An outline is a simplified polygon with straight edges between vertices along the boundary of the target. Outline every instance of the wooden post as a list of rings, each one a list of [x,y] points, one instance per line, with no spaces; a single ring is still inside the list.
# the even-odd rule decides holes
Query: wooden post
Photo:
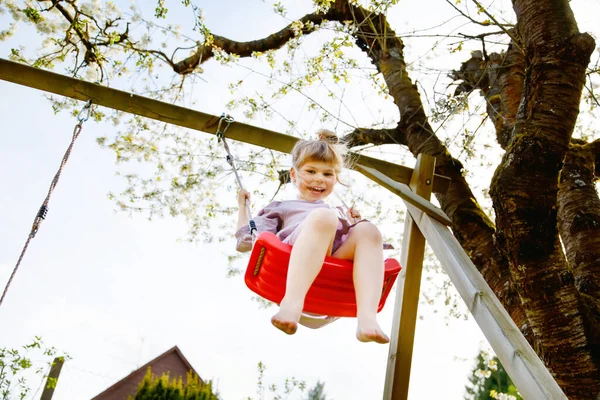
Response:
[[[397,287],[394,315],[383,399],[388,400],[403,400],[408,398],[408,392],[415,331],[422,270],[425,248],[425,239],[416,224],[407,212],[405,220],[405,230],[403,239],[401,261],[404,272],[403,284],[399,283]],[[435,158],[421,153],[417,159],[416,166],[411,177],[409,185],[413,192],[427,200],[431,197],[435,164]]]
[[[40,400],[51,400],[53,396],[54,392],[61,370],[64,363],[64,357],[56,357],[53,362],[42,394]]]
[[[407,203],[408,210],[450,278],[454,286],[465,302],[475,320],[524,399],[540,399],[567,400],[566,396],[553,377],[523,335],[510,316],[449,229],[417,208]]]

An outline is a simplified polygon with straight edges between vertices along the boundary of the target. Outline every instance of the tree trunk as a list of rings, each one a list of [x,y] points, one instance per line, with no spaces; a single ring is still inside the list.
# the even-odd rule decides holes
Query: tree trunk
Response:
[[[560,177],[559,190],[559,207],[558,212],[560,236],[564,245],[570,269],[574,277],[575,287],[579,293],[584,322],[592,353],[595,357],[597,362],[600,355],[600,200],[594,186],[595,178],[595,155],[588,146],[575,144],[571,146],[570,150],[567,154]]]
[[[514,126],[519,105],[522,97],[524,81],[524,71],[525,67],[524,63],[523,54],[520,49],[515,43],[511,43],[505,53],[501,55],[490,55],[489,69],[490,85],[492,89],[487,97],[488,101],[487,111],[493,122],[496,129],[497,141],[504,150],[511,141]]]
[[[535,347],[538,354],[550,369],[565,392],[571,399],[590,399],[600,394],[599,372],[587,343],[582,314],[579,310],[578,294],[564,256],[557,234],[557,206],[558,178],[578,114],[581,92],[590,55],[594,48],[594,41],[589,35],[579,34],[575,21],[567,1],[546,1],[514,0],[514,7],[526,62],[526,72],[523,96],[515,124],[514,134],[492,181],[491,194],[496,214],[497,241],[507,259],[533,333],[539,340]]]

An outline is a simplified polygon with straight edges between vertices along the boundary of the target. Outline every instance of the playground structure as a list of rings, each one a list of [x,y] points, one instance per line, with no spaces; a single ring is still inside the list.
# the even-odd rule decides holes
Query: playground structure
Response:
[[[451,183],[448,178],[434,174],[435,158],[420,153],[414,169],[361,155],[355,155],[354,169],[400,197],[406,205],[408,212],[406,219],[401,255],[402,273],[397,285],[392,329],[383,400],[407,399],[422,269],[426,240],[431,247],[506,370],[524,399],[566,399],[565,395],[496,297],[449,229],[452,223],[442,210],[429,202],[432,192],[445,192]],[[0,59],[0,79],[63,96],[195,130],[216,135],[219,117],[192,110],[9,61]],[[298,138],[233,121],[227,132],[227,138],[287,153],[291,150]]]

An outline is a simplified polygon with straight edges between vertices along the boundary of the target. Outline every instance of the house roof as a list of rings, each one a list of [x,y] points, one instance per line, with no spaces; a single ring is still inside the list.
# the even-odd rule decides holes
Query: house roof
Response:
[[[122,392],[125,386],[129,387],[133,386],[136,388],[141,380],[145,375],[148,368],[150,367],[154,373],[158,374],[162,373],[157,366],[162,366],[166,363],[168,359],[175,357],[186,371],[192,371],[195,375],[199,376],[199,375],[177,346],[175,346],[158,356],[132,372],[99,394],[92,398],[92,400],[101,400],[112,398],[113,394],[117,395],[117,392]],[[201,377],[199,381],[203,382]]]

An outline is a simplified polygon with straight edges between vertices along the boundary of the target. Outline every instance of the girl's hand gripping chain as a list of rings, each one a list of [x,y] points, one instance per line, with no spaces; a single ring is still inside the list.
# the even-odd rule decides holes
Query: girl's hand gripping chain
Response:
[[[354,224],[362,219],[360,212],[353,207],[349,207],[347,211],[347,218],[349,219],[350,223]]]
[[[237,227],[238,231],[241,227],[248,225],[249,221],[246,203],[250,201],[250,194],[246,189],[241,189],[237,195],[238,207],[239,205],[238,214],[238,220]]]
[[[238,192],[237,197],[237,199],[239,207],[246,207],[246,200],[250,201],[250,194],[247,190],[243,189],[242,189]]]

